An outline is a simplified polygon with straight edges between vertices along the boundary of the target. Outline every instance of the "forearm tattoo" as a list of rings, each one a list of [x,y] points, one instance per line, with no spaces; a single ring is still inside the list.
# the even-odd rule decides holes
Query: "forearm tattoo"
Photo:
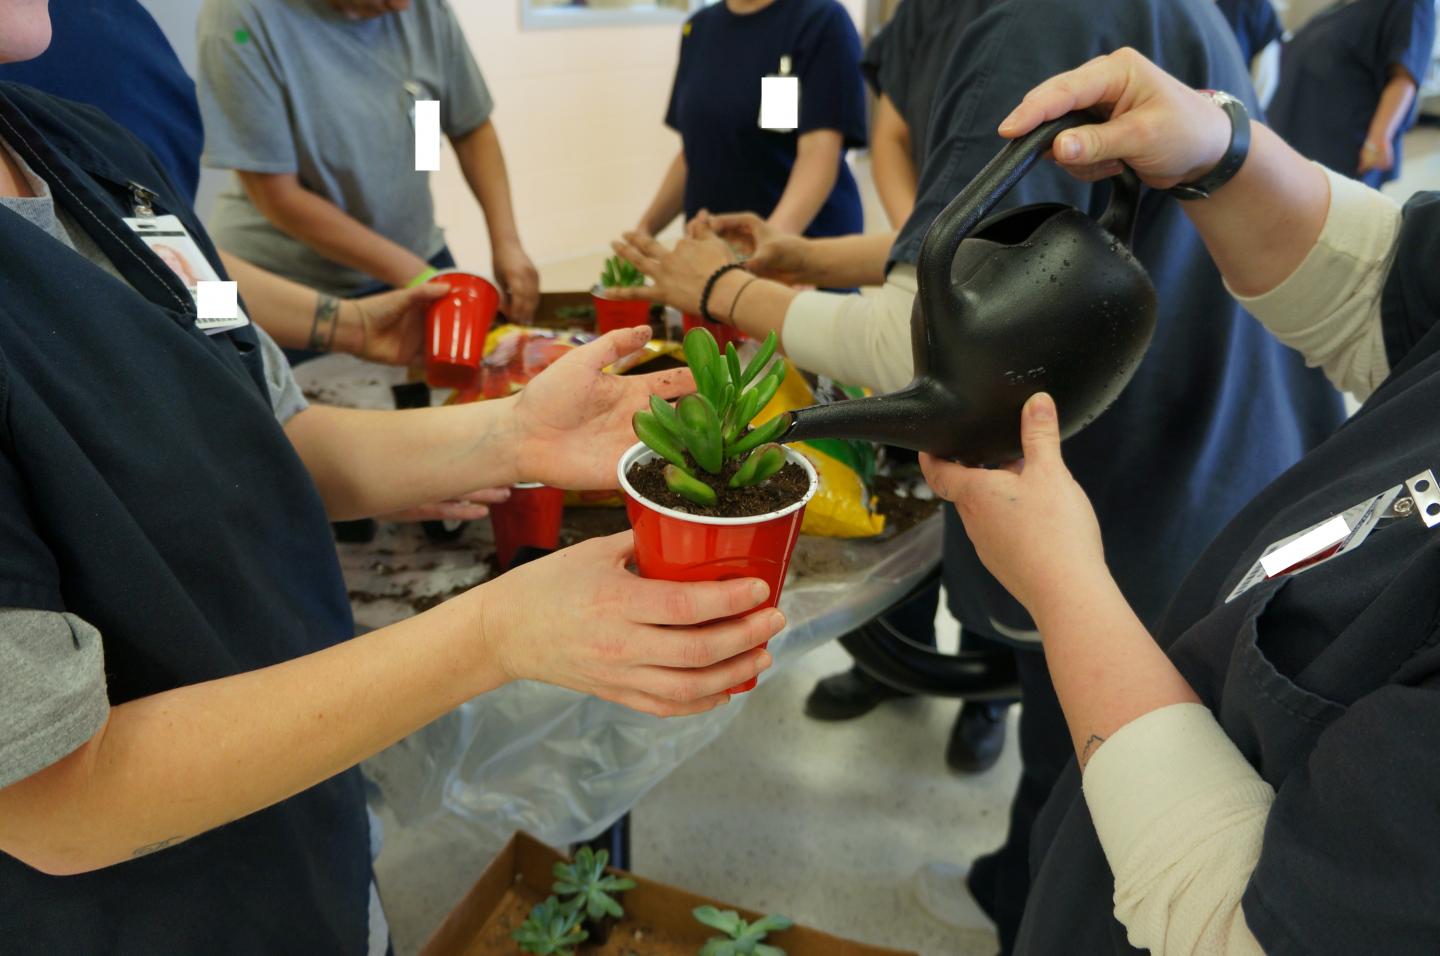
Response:
[[[1080,769],[1083,770],[1096,749],[1106,741],[1102,736],[1091,734],[1083,746],[1078,761]]]
[[[340,307],[340,300],[334,296],[321,293],[318,297],[308,343],[308,348],[312,351],[328,351],[332,349],[338,324],[338,314]]]

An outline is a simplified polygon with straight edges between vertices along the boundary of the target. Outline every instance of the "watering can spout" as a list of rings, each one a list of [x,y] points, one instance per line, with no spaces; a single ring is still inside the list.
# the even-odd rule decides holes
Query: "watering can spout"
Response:
[[[926,382],[918,380],[900,391],[869,397],[804,408],[792,413],[792,424],[781,439],[787,442],[826,438],[841,438],[870,441],[920,451],[926,449],[929,430],[925,424],[926,410],[934,407],[934,399]]]

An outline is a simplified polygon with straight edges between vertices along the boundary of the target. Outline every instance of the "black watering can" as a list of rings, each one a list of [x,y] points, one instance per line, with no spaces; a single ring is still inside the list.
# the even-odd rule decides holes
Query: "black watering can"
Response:
[[[782,441],[835,437],[872,440],[976,465],[1012,460],[1020,456],[1019,412],[1030,395],[1047,390],[1057,402],[1062,437],[1069,437],[1093,421],[1118,397],[1142,359],[1155,327],[1156,295],[1146,273],[1129,248],[1139,206],[1141,183],[1128,168],[1113,180],[1112,203],[1099,221],[1062,204],[1034,205],[984,219],[1063,131],[1094,120],[1082,112],[1051,121],[1010,144],[939,214],[924,238],[917,267],[918,285],[911,326],[915,379],[905,388],[894,393],[798,410]]]

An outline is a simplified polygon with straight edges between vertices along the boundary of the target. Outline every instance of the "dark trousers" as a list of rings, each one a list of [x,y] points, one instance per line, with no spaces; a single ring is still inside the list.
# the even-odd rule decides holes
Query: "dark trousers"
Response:
[[[974,861],[969,876],[969,887],[976,900],[997,925],[1002,956],[1012,953],[1030,886],[1030,839],[1033,826],[1059,776],[1073,756],[1069,733],[1040,647],[1014,650],[1022,691],[1019,736],[1023,772],[1012,804],[1007,839],[999,849]]]
[[[940,600],[940,585],[938,581],[931,586],[919,591],[905,603],[887,610],[880,618],[889,624],[897,631],[912,640],[932,647],[936,645],[934,622]],[[961,630],[960,645],[963,650],[1005,652],[1010,645],[971,631]]]

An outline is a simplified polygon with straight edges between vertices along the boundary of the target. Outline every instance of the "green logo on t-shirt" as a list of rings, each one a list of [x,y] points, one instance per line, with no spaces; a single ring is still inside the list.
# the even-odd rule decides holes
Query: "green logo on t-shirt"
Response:
[[[250,35],[248,31],[244,29],[235,30],[234,39],[237,44],[244,44],[248,42],[250,38]]]

